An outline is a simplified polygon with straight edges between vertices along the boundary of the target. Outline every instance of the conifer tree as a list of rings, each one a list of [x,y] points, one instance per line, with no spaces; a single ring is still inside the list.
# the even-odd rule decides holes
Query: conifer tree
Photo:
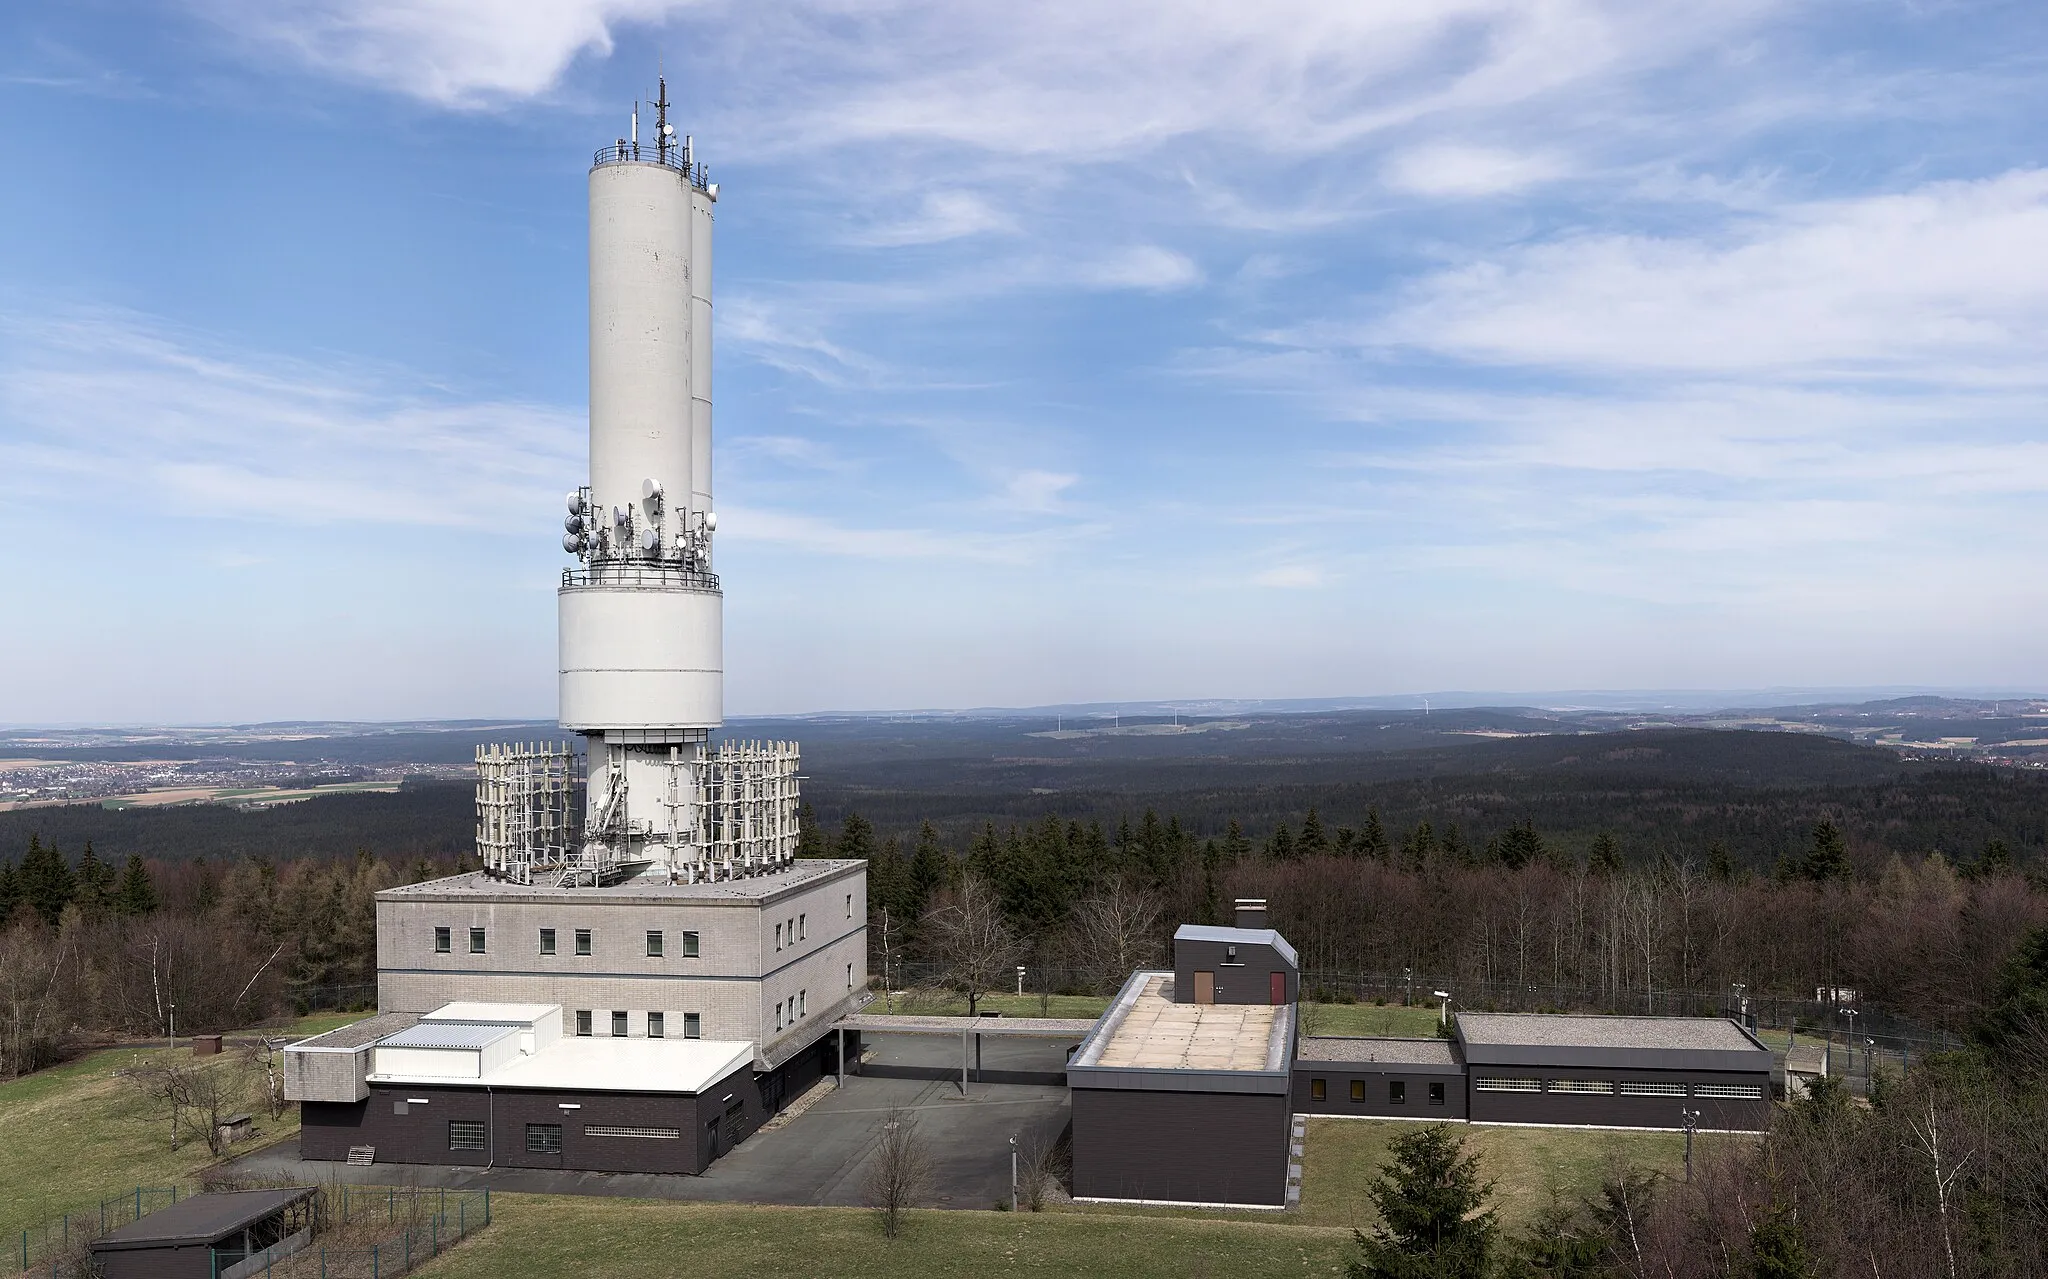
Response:
[[[1806,878],[1821,883],[1850,878],[1851,869],[1842,832],[1831,820],[1822,819],[1814,828],[1812,834],[1812,845],[1800,869]]]
[[[1351,827],[1341,826],[1334,833],[1332,844],[1332,851],[1335,856],[1345,858],[1355,857],[1358,853],[1358,832]]]
[[[1588,871],[1600,875],[1612,875],[1622,871],[1622,860],[1618,843],[1611,833],[1603,832],[1595,838],[1588,860]]]
[[[1252,842],[1245,834],[1238,820],[1233,818],[1228,822],[1224,841],[1220,850],[1225,864],[1234,864],[1249,856],[1252,851]]]
[[[797,813],[798,837],[797,857],[805,859],[829,858],[833,855],[831,840],[818,820],[809,801],[801,801]]]
[[[72,871],[54,845],[45,845],[32,833],[29,846],[18,873],[19,891],[29,906],[51,927],[57,924],[65,906],[71,902],[75,894],[75,879]]]
[[[1219,924],[1221,915],[1221,876],[1222,854],[1216,840],[1210,839],[1204,843],[1201,861],[1202,873],[1202,895],[1200,909],[1201,918],[1195,922],[1207,925]]]
[[[100,918],[110,910],[115,883],[115,873],[112,867],[99,860],[89,840],[76,870],[74,899],[88,919]]]
[[[1433,1124],[1393,1138],[1388,1144],[1389,1162],[1366,1190],[1382,1221],[1370,1237],[1354,1231],[1361,1255],[1346,1265],[1352,1279],[1478,1279],[1488,1274],[1498,1230],[1496,1213],[1486,1206],[1494,1185],[1480,1180],[1478,1154],[1466,1154],[1463,1139],[1447,1124]]]
[[[1518,869],[1540,860],[1546,855],[1545,846],[1531,819],[1525,819],[1512,825],[1491,843],[1494,859],[1509,869]]]
[[[1452,823],[1446,829],[1442,842],[1442,849],[1448,861],[1460,866],[1469,866],[1471,862],[1471,852],[1465,842],[1459,827],[1456,823]]]
[[[0,862],[0,930],[4,930],[22,900],[18,877],[12,859]]]
[[[1717,883],[1731,883],[1735,877],[1735,868],[1725,847],[1718,840],[1709,845],[1708,856],[1708,875]]]
[[[1376,805],[1369,806],[1360,836],[1360,850],[1362,855],[1378,860],[1386,860],[1391,852],[1391,843]]]
[[[158,908],[159,902],[153,883],[140,854],[130,854],[114,897],[114,908],[121,916],[138,917],[154,913]]]
[[[1328,851],[1328,841],[1316,809],[1312,805],[1306,815],[1297,845],[1298,854],[1302,856],[1311,856],[1322,855]]]
[[[1296,855],[1295,842],[1291,831],[1285,822],[1280,822],[1269,837],[1266,850],[1268,857],[1277,861],[1292,861]]]
[[[843,821],[840,833],[835,842],[834,855],[841,859],[869,860],[875,851],[873,826],[856,812],[849,811]]]
[[[1432,823],[1422,819],[1403,843],[1403,863],[1409,870],[1420,870],[1426,865],[1430,856],[1436,851],[1437,842]]]
[[[1985,878],[2013,872],[2014,861],[2008,845],[2001,839],[1994,837],[1987,841],[1982,853],[1970,870],[1971,878]]]
[[[916,846],[911,857],[909,877],[915,900],[915,910],[920,914],[929,904],[935,891],[952,886],[957,868],[954,859],[943,847],[931,821],[921,823]]]

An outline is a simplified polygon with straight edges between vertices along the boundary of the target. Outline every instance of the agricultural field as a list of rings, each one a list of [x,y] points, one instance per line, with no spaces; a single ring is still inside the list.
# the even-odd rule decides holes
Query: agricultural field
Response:
[[[826,1269],[838,1279],[940,1279],[997,1274],[1084,1275],[1109,1279],[1256,1279],[1339,1273],[1351,1246],[1348,1230],[1236,1221],[1144,1220],[1109,1214],[1018,1214],[972,1211],[912,1212],[900,1238],[884,1239],[874,1213],[858,1209],[764,1207],[514,1195],[493,1195],[493,1225],[416,1273],[428,1279],[549,1279],[568,1274],[602,1274],[611,1279],[663,1279],[685,1271],[695,1279],[756,1279],[758,1275]]]

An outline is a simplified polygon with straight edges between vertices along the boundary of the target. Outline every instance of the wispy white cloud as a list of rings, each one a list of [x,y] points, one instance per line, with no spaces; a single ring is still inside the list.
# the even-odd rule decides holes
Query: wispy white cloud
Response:
[[[1014,231],[1016,226],[1011,218],[991,205],[985,198],[970,191],[945,190],[925,193],[916,214],[910,218],[876,223],[845,238],[851,244],[875,247],[896,247],[939,243],[985,233]]]
[[[1516,192],[1563,176],[1570,171],[1570,164],[1553,153],[1440,142],[1406,149],[1393,155],[1386,166],[1386,181],[1396,189],[1423,196],[1480,197]]]

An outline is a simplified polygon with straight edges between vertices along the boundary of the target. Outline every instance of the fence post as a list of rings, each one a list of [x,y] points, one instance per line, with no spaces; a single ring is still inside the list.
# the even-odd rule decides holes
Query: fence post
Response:
[[[142,1188],[138,1186],[136,1192],[136,1218],[139,1219],[143,1215],[142,1206]]]
[[[458,1238],[466,1237],[466,1200],[458,1200]]]
[[[395,1187],[387,1187],[387,1222],[395,1220]]]
[[[491,1213],[490,1190],[487,1185],[484,1192],[484,1223],[487,1227],[491,1221]]]
[[[379,1246],[373,1243],[372,1252],[372,1275],[371,1279],[379,1279]]]
[[[407,1273],[412,1269],[411,1246],[411,1231],[410,1225],[404,1235],[404,1262]]]

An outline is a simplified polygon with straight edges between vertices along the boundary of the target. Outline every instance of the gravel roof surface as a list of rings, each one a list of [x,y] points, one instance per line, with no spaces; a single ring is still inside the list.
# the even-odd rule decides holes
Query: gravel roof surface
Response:
[[[420,1020],[420,1014],[395,1012],[378,1015],[295,1043],[290,1046],[351,1049],[363,1046],[412,1027]]]
[[[1417,1039],[1317,1036],[1300,1039],[1296,1053],[1297,1060],[1348,1063],[1420,1064],[1454,1066],[1459,1065],[1452,1042],[1440,1039]]]
[[[1734,1022],[1725,1018],[1683,1018],[1538,1014],[1506,1014],[1461,1012],[1454,1015],[1464,1040],[1469,1044],[1523,1046],[1762,1051]]]
[[[479,871],[380,891],[377,896],[381,901],[425,898],[493,898],[597,901],[609,898],[686,901],[759,900],[795,887],[830,878],[865,862],[839,859],[806,859],[775,873],[712,883],[672,884],[634,880],[601,888],[528,885],[492,878]]]

